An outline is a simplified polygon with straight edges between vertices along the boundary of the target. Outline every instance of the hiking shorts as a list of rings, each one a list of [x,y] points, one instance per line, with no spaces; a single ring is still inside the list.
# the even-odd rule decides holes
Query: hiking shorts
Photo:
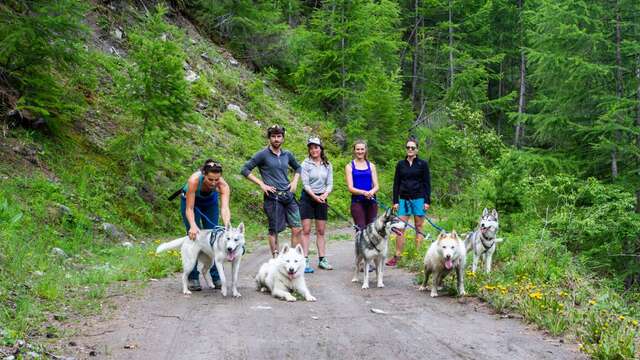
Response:
[[[423,217],[425,216],[424,205],[424,198],[418,198],[414,199],[399,199],[398,216],[418,216]]]
[[[298,203],[293,193],[289,192],[279,192],[275,195],[265,196],[263,208],[268,220],[268,231],[269,235],[274,235],[283,231],[287,225],[292,228],[301,227],[301,221]]]

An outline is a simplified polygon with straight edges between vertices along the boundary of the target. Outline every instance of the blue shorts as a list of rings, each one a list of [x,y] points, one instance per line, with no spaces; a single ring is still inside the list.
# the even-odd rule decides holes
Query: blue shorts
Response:
[[[398,216],[418,216],[425,217],[424,204],[424,198],[419,198],[415,199],[399,199]]]

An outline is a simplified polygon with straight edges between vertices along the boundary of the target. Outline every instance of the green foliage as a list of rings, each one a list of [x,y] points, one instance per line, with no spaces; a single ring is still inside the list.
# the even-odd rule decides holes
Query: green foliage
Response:
[[[159,169],[172,169],[172,164],[180,155],[178,149],[171,145],[171,140],[176,134],[179,125],[189,119],[193,104],[193,100],[187,86],[183,67],[186,57],[181,45],[183,34],[174,26],[167,23],[163,18],[167,10],[159,5],[153,14],[148,15],[144,22],[133,30],[129,35],[130,45],[130,58],[132,62],[128,64],[127,76],[120,80],[119,89],[122,101],[130,112],[125,120],[131,131],[122,135],[112,143],[113,151],[133,172],[134,181],[149,181]]]
[[[83,82],[81,74],[93,71],[87,66],[87,51],[82,47],[88,34],[87,29],[81,22],[87,9],[85,4],[76,0],[46,1],[31,1],[11,0],[0,5],[0,71],[4,85],[14,87],[19,93],[18,108],[31,111],[34,115],[44,117],[52,128],[60,127],[59,122],[68,121],[82,110],[85,105],[82,91],[91,91],[91,83]],[[81,76],[71,77],[71,81],[60,76],[60,73],[79,74]]]

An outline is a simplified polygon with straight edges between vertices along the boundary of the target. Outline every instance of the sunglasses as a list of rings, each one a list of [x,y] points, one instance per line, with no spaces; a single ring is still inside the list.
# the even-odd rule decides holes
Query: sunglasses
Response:
[[[214,162],[210,162],[206,164],[205,165],[203,169],[203,170],[205,173],[212,170],[220,172],[222,171],[222,166],[220,163]]]
[[[406,146],[406,149],[409,150],[415,150],[418,148],[414,146]]]

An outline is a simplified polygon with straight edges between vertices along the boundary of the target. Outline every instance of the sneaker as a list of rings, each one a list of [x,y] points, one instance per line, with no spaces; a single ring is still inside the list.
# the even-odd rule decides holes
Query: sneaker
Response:
[[[325,270],[333,270],[333,268],[326,258],[323,258],[322,260],[318,262],[318,267]]]
[[[218,279],[219,280],[214,280],[213,283],[215,287],[215,289],[221,289],[222,285],[221,281]]]
[[[198,279],[189,279],[188,282],[188,290],[191,291],[201,291],[202,289],[202,288]]]
[[[369,265],[369,272],[373,272],[376,271],[377,267],[372,263],[370,264]],[[364,272],[364,265],[361,264],[359,270],[359,272]]]
[[[392,258],[388,260],[385,264],[387,266],[393,267],[397,266],[397,260],[398,260],[397,256],[393,256]]]
[[[306,263],[304,271],[306,273],[314,273],[314,269],[310,267],[310,263],[308,258],[306,258]]]

